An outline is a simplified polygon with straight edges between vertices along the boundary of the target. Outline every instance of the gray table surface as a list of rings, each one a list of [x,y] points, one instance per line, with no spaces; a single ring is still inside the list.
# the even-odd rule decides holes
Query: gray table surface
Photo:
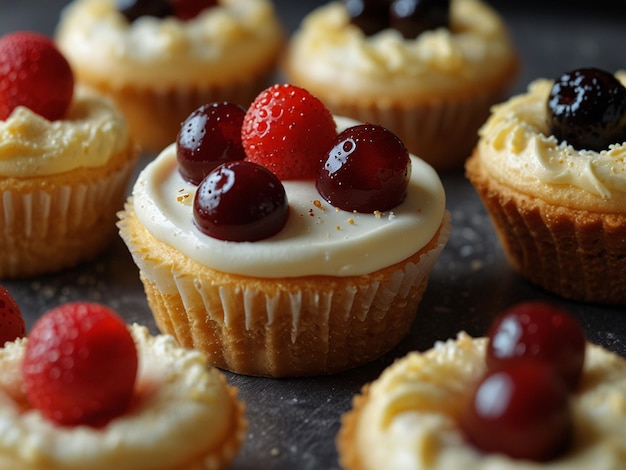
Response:
[[[486,212],[461,171],[442,175],[453,220],[452,236],[434,271],[411,332],[399,346],[375,362],[345,373],[324,377],[288,379],[253,378],[226,373],[229,382],[239,388],[241,398],[246,401],[250,425],[246,441],[234,464],[234,469],[339,469],[334,439],[339,427],[339,416],[350,408],[352,396],[366,383],[376,378],[385,367],[411,350],[426,350],[436,341],[453,337],[462,329],[475,336],[483,334],[492,318],[503,309],[515,302],[530,299],[550,300],[569,308],[581,322],[590,340],[626,357],[626,314],[623,307],[609,307],[565,301],[529,284],[508,268]],[[594,2],[594,9],[582,3],[549,2],[492,0],[507,20],[523,61],[523,69],[513,92],[522,91],[531,79],[542,76],[554,77],[567,70],[584,66],[597,66],[612,71],[626,67],[623,45],[626,37],[623,27],[624,2],[620,0]],[[2,282],[14,295],[24,312],[29,327],[46,310],[61,303],[76,300],[98,301],[110,305],[131,322],[142,323],[157,332],[138,277],[137,270],[121,241],[117,240],[97,261],[58,274],[22,281]],[[0,34],[22,29],[52,34],[65,0],[0,0]],[[274,2],[287,30],[292,31],[309,10],[325,2],[283,0]],[[151,157],[144,156],[142,165]]]

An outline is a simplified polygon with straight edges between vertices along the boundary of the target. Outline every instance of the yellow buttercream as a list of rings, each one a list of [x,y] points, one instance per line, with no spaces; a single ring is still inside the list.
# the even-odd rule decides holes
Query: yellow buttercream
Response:
[[[0,121],[0,176],[9,177],[28,177],[58,174],[80,168],[86,168],[103,166],[113,157],[125,149],[128,144],[129,134],[126,122],[122,116],[109,101],[81,89],[77,89],[72,104],[63,119],[50,121],[24,107],[17,107],[5,121]]]
[[[415,95],[423,96],[432,93],[452,93],[468,89],[502,76],[504,71],[510,69],[514,56],[513,48],[504,24],[494,10],[479,0],[453,0],[451,6],[451,29],[443,28],[424,32],[414,39],[406,39],[396,30],[389,28],[371,36],[365,36],[359,28],[351,24],[346,8],[340,2],[333,2],[319,8],[307,16],[300,28],[293,37],[289,53],[290,68],[305,72],[312,82],[340,88],[349,94],[374,93],[380,97],[399,98]]]
[[[547,101],[553,81],[541,78],[530,84],[526,93],[514,97],[504,103],[494,106],[490,117],[479,132],[481,137],[478,148],[483,167],[489,174],[501,181],[529,194],[540,194],[548,200],[568,204],[575,204],[584,209],[592,209],[600,203],[609,211],[623,209],[626,198],[626,142],[615,143],[603,151],[578,150],[564,142],[560,142],[550,133],[547,109]],[[626,84],[626,72],[617,72],[616,77]]]

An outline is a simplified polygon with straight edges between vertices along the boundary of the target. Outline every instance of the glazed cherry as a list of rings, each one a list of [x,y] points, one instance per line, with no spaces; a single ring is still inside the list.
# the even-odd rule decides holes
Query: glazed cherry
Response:
[[[504,368],[487,372],[481,380],[472,395],[470,402],[461,416],[460,424],[466,436],[473,445],[486,452],[503,453],[513,458],[546,461],[557,457],[567,446],[571,438],[572,430],[572,418],[567,387],[550,369],[537,362],[527,361],[511,362]]]
[[[545,364],[572,389],[576,387],[581,374],[584,361],[586,341],[584,332],[575,319],[565,310],[548,302],[526,302],[515,305],[506,311],[494,321],[487,335],[489,339],[486,356],[487,367],[495,370],[512,361],[531,360]]]
[[[626,88],[611,74],[602,70],[591,68],[573,70],[562,75],[555,80],[547,102],[549,132],[560,141],[565,141],[577,149],[599,151],[606,149],[612,144],[626,142]]]
[[[379,125],[363,124],[346,129],[338,135],[322,166],[315,186],[323,198],[334,206],[347,211],[363,212],[386,211],[392,209],[404,200],[411,172],[411,164],[408,151],[400,139],[394,133]]]
[[[184,179],[194,184],[199,184],[206,175],[219,165],[228,161],[242,160],[246,157],[241,138],[241,129],[246,110],[242,107],[232,103],[222,102],[204,105],[192,112],[182,125],[177,136],[176,150],[179,172]]]
[[[389,26],[389,0],[345,0],[344,4],[352,23],[361,29],[363,33],[369,36],[381,31]]]
[[[206,8],[217,6],[218,0],[168,0],[173,4],[174,15],[181,20],[188,20],[195,17]]]
[[[225,163],[210,172],[198,187],[193,204],[193,221],[200,231],[217,239],[240,242],[245,241],[255,241],[269,237],[279,232],[287,222],[289,209],[285,190],[281,182],[272,172],[257,164],[243,160]]]
[[[449,28],[449,20],[450,0],[392,0],[390,7],[390,26],[400,32],[406,39],[413,39],[423,32],[441,27]]]
[[[173,6],[172,3],[166,0],[117,0],[117,9],[130,23],[142,16],[151,16],[159,18],[165,18],[174,14]]]

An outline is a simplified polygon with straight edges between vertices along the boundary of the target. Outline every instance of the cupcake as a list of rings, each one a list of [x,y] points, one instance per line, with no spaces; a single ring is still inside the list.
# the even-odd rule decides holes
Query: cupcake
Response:
[[[35,324],[29,336],[6,343],[0,351],[0,430],[0,462],[3,468],[30,470],[82,468],[131,470],[224,469],[229,467],[245,436],[246,423],[243,404],[237,399],[237,390],[227,384],[223,375],[206,364],[205,357],[197,351],[181,348],[170,335],[151,336],[146,328],[136,324],[127,325],[108,308],[97,304],[74,303],[62,305],[44,314]],[[110,401],[112,396],[119,396],[120,382],[130,386],[126,405],[104,414],[94,408]],[[47,374],[49,369],[63,375],[52,381]],[[60,348],[59,344],[80,345],[80,349]],[[74,326],[79,335],[71,336],[68,325]],[[93,412],[98,413],[99,421],[92,421]],[[80,350],[88,350],[91,355],[79,355]],[[54,356],[64,359],[55,362]]]
[[[0,41],[0,60],[4,67],[0,75],[0,246],[3,254],[0,264],[0,278],[11,278],[33,276],[57,271],[94,258],[115,238],[115,215],[126,197],[128,183],[139,156],[138,149],[130,137],[126,121],[110,101],[81,87],[75,87],[71,68],[49,38],[34,33],[20,32],[4,36]]]
[[[227,100],[246,105],[268,84],[284,42],[283,32],[269,0],[221,0],[213,2],[197,2],[191,7],[182,2],[159,1],[149,2],[119,2],[112,0],[75,0],[63,12],[57,28],[57,42],[76,71],[78,80],[111,96],[126,116],[133,135],[147,152],[158,152],[175,139],[181,123],[194,109],[207,102]]]
[[[416,12],[403,12],[401,2],[331,2],[315,10],[307,16],[291,39],[282,67],[288,80],[309,90],[317,96],[336,114],[383,125],[397,134],[411,151],[440,171],[461,169],[477,140],[477,130],[488,116],[490,106],[504,98],[518,71],[518,59],[503,21],[493,9],[479,0],[454,0],[448,2],[427,2],[431,7],[420,5]]]
[[[540,79],[531,83],[526,92],[494,107],[492,115],[480,131],[480,140],[466,167],[467,175],[484,203],[493,223],[511,267],[531,282],[555,294],[579,301],[620,304],[626,301],[626,186],[624,158],[626,154],[626,134],[624,120],[626,113],[626,73],[620,72],[614,75],[598,69],[579,69],[564,74],[556,80]]]
[[[617,470],[623,466],[626,447],[623,430],[626,423],[626,359],[586,341],[582,333],[576,333],[577,345],[568,345],[567,350],[576,352],[579,374],[573,386],[567,386],[559,375],[558,365],[549,363],[556,357],[508,357],[509,363],[493,367],[488,359],[495,357],[493,350],[505,343],[509,346],[515,339],[506,326],[492,336],[473,338],[462,332],[455,339],[439,342],[426,352],[413,352],[393,364],[355,397],[352,409],[343,416],[337,442],[341,466],[346,470],[389,468],[403,470],[468,468],[477,469],[587,469]],[[522,327],[524,339],[520,344],[539,344],[518,316],[511,324]],[[542,315],[555,309],[532,303],[532,307]],[[548,326],[531,314],[532,320],[526,326]],[[557,342],[565,345],[570,338],[560,337]],[[479,405],[483,397],[490,406],[483,408]],[[548,344],[540,349],[556,353]],[[562,325],[554,323],[551,327],[557,332]],[[520,306],[528,320],[528,307]],[[544,337],[554,338],[553,331]],[[524,383],[523,377],[534,379]]]
[[[334,373],[369,362],[394,347],[407,333],[418,308],[431,271],[449,236],[449,223],[443,187],[435,171],[423,161],[409,154],[397,137],[385,129],[381,153],[361,160],[373,166],[352,168],[373,176],[393,173],[375,170],[374,164],[401,163],[389,180],[392,190],[365,190],[365,177],[340,186],[362,190],[356,199],[389,201],[388,207],[346,209],[340,193],[332,188],[332,181],[309,178],[305,156],[319,142],[338,140],[336,160],[330,151],[326,167],[339,170],[342,161],[349,167],[350,156],[341,153],[353,143],[369,139],[350,135],[343,141],[334,126],[352,133],[357,122],[332,116],[315,97],[292,85],[276,85],[261,93],[243,117],[242,133],[246,159],[224,163],[210,171],[198,185],[183,177],[186,159],[180,156],[181,139],[167,147],[140,175],[118,223],[120,234],[138,266],[150,306],[160,329],[175,336],[181,344],[201,349],[213,365],[243,374],[280,377]],[[246,221],[231,221],[241,214],[264,214]],[[267,167],[262,165],[258,150],[265,154]]]

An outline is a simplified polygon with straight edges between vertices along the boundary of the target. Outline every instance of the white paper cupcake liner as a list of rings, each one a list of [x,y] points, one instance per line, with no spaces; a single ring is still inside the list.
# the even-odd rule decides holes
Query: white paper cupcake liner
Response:
[[[138,266],[150,306],[160,329],[173,335],[183,344],[204,351],[213,365],[244,374],[278,376],[312,375],[337,372],[369,362],[391,349],[406,335],[415,316],[430,274],[449,237],[450,223],[447,213],[437,237],[426,250],[394,268],[352,278],[321,276],[310,282],[299,278],[281,278],[279,291],[257,288],[253,279],[238,276],[236,282],[226,284],[217,282],[210,276],[189,267],[196,262],[187,259],[182,264],[172,260],[167,251],[144,244],[146,232],[136,237],[137,221],[130,226],[127,213],[119,224],[120,232]],[[185,255],[178,253],[169,253],[176,257]],[[163,245],[158,240],[152,239],[154,243]]]
[[[54,272],[93,258],[107,246],[115,234],[115,213],[121,206],[126,195],[127,186],[136,161],[134,156],[123,166],[99,178],[93,178],[85,183],[56,185],[48,183],[44,178],[32,190],[16,189],[6,189],[0,193],[0,247],[3,253],[0,263],[0,278],[25,277]]]

